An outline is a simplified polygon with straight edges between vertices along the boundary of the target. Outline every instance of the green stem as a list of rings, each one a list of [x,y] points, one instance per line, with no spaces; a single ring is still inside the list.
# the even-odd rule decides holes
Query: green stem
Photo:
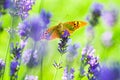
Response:
[[[8,43],[6,51],[5,60],[5,65],[7,61],[7,57],[9,52],[9,47],[11,39],[10,36],[8,42]],[[3,75],[5,75],[6,65],[3,71]],[[3,80],[3,76],[2,79]]]
[[[58,69],[57,67],[53,80],[56,80],[57,75],[58,71]],[[62,54],[59,59],[58,63],[60,63],[62,58]]]
[[[54,79],[52,80],[55,80],[58,72],[58,68],[55,73]]]
[[[8,35],[10,35],[8,40],[8,44],[6,50],[5,61],[5,65],[6,65],[3,71],[3,75],[2,80],[4,80],[5,73],[7,65],[7,58],[9,54],[9,48],[11,41],[11,34]],[[12,17],[10,29],[12,28],[13,30],[13,18],[15,17]]]

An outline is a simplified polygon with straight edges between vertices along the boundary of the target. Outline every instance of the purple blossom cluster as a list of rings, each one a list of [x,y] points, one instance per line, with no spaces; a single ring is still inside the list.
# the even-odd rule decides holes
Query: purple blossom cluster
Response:
[[[0,78],[3,74],[3,70],[5,67],[5,63],[3,59],[0,59]]]
[[[45,32],[47,28],[50,21],[51,14],[46,12],[47,11],[42,10],[40,14],[41,15],[33,16],[35,17],[30,17],[30,18],[25,20],[21,23],[20,23],[18,27],[19,29],[19,35],[25,39],[29,38],[29,37],[36,41],[38,41],[44,38],[47,39],[48,37],[48,35],[45,35]]]
[[[119,80],[120,78],[120,67],[119,69],[120,65],[117,63],[112,63],[112,65],[111,63],[109,67],[105,64],[102,65],[101,70],[98,76],[97,75],[97,80]]]
[[[104,10],[104,13],[103,11],[101,18],[102,16],[102,19],[103,23],[107,24],[105,25],[111,28],[111,32],[110,30],[103,33],[101,37],[101,41],[103,45],[107,47],[112,47],[110,46],[114,45],[113,39],[114,35],[112,31],[114,27],[112,27],[116,25],[114,24],[116,24],[118,20],[119,12],[117,8],[114,8],[110,7],[112,8],[108,10]]]
[[[105,24],[111,27],[113,27],[118,20],[118,15],[119,13],[117,9],[113,9],[109,10],[105,10],[102,14],[102,16],[101,16]]]
[[[99,18],[100,17],[102,13],[103,5],[102,5],[98,3],[94,3],[92,7],[92,10],[90,16],[87,17],[87,19],[92,27],[96,26],[98,24]]]
[[[59,47],[58,45],[58,51],[62,54],[66,53],[67,51],[67,45],[68,47],[67,42],[68,42],[70,38],[69,39],[70,34],[66,29],[62,35],[61,34],[61,39],[59,44],[58,42]]]
[[[27,49],[23,51],[22,59],[22,63],[24,63],[28,68],[32,68],[39,65],[39,63],[40,65],[43,58],[47,53],[48,49],[47,41],[45,40],[42,41],[36,42],[37,43],[33,44],[34,46],[30,48],[27,48]]]
[[[96,76],[99,74],[100,70],[100,66],[98,61],[98,57],[96,57],[94,53],[95,53],[95,49],[91,46],[87,45],[84,49],[83,47],[82,53],[81,64],[81,69],[80,67],[81,72],[80,70],[81,76],[85,76],[85,75],[87,76],[89,80],[97,80]],[[89,65],[87,74],[85,74],[84,68],[86,67],[84,66],[86,66]]]
[[[10,46],[11,50],[10,48],[11,52],[10,51],[11,55],[9,56],[11,56],[10,69],[10,75],[11,77],[10,76],[11,80],[16,79],[17,79],[17,76],[19,69],[21,56],[23,48],[22,49],[18,43],[15,44],[15,46],[12,42],[11,44],[11,48]]]
[[[101,39],[103,45],[107,47],[111,46],[113,43],[112,39],[113,37],[113,33],[109,31],[107,31],[103,33]]]
[[[17,79],[18,75],[17,77],[19,68],[20,65],[18,61],[17,60],[13,60],[12,62],[11,60],[10,69],[11,71],[10,72],[11,80],[13,80]]]
[[[36,49],[35,51],[34,51],[30,49],[25,51],[24,50],[22,58],[22,62],[28,66],[28,67],[32,67],[37,65],[38,63],[38,57]]]
[[[10,46],[11,50],[11,58],[14,59],[18,60],[21,56],[22,50],[22,49],[23,48],[19,47],[19,45],[17,42],[15,46],[12,42],[11,44],[11,48]]]
[[[103,8],[103,5],[99,3],[94,3],[91,8],[91,12],[90,15],[87,16],[87,19],[89,23],[89,25],[86,29],[86,31],[87,37],[89,42],[87,43],[91,42],[94,37],[94,35],[95,31],[94,33],[94,28],[99,22],[99,18],[101,17]]]
[[[67,66],[64,70],[64,74],[63,75],[62,80],[74,80],[74,72],[75,72],[74,68],[70,68],[70,69],[69,71]]]
[[[27,18],[29,15],[29,13],[28,13],[32,8],[33,4],[35,4],[35,0],[5,0],[4,4],[4,8],[7,9],[9,9],[10,14],[14,15],[18,15],[23,19]]]
[[[70,45],[69,44],[68,49],[67,60],[70,62],[72,62],[74,58],[76,58],[78,54],[78,49],[80,48],[80,44],[78,43],[74,43],[76,44]]]
[[[18,15],[21,16],[22,19],[24,19],[28,17],[29,15],[29,13],[28,13],[32,8],[33,4],[35,4],[35,0],[15,0],[15,5],[18,10]]]

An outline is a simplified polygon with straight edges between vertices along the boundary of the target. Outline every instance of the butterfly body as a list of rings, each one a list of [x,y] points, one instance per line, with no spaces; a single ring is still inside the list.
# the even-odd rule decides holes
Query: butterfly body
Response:
[[[47,32],[50,36],[50,39],[60,38],[64,31],[65,30],[66,30],[71,34],[76,30],[80,28],[81,27],[85,26],[86,24],[86,22],[80,21],[70,21],[72,22],[59,23],[59,24],[48,29]]]

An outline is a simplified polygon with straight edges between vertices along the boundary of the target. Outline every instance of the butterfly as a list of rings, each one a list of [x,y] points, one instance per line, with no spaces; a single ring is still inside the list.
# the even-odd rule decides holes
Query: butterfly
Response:
[[[60,38],[64,31],[66,30],[71,34],[76,30],[86,25],[88,23],[81,21],[69,21],[71,22],[59,23],[58,25],[51,27],[47,29],[46,33],[50,35],[50,39],[53,39]]]

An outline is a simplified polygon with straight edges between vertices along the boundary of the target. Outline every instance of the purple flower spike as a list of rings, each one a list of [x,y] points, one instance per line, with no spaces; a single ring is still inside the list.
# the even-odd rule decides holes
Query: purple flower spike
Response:
[[[19,67],[19,65],[18,61],[14,60],[13,60],[10,65],[10,69],[11,71],[10,72],[11,78],[16,78],[17,76],[17,74],[16,73]]]
[[[0,77],[4,74],[5,62],[3,59],[0,59]]]
[[[88,17],[87,15],[87,19],[92,27],[93,27],[97,25],[99,21],[99,17],[101,16],[103,7],[102,4],[96,3],[95,2],[92,6],[91,13]]]
[[[68,47],[68,51],[69,53],[67,55],[67,60],[70,62],[72,62],[74,58],[75,59],[76,58],[78,53],[78,48],[79,50],[80,46],[78,43],[74,43],[76,44],[70,45]]]
[[[24,50],[22,57],[22,62],[26,64],[29,62],[32,52],[32,50],[30,49],[25,51]]]
[[[1,58],[0,61],[0,72],[4,66],[5,68],[5,63]]]
[[[82,53],[82,58],[86,58],[90,59],[95,56],[94,55],[95,49],[91,46],[85,46],[87,47],[83,48]]]
[[[12,42],[11,44],[11,58],[14,59],[18,60],[21,56],[22,50],[21,46],[20,48],[18,43],[17,42],[15,46]]]
[[[63,34],[64,35],[61,35],[62,38],[66,38],[66,37],[70,36],[70,34],[66,29]]]
[[[118,11],[115,9],[107,11],[105,11],[103,12],[102,17],[104,23],[109,26],[112,27],[114,26],[118,19]]]
[[[98,3],[94,3],[92,7],[93,13],[96,17],[101,15],[101,12],[103,8],[103,5],[102,5]]]
[[[112,40],[113,36],[112,32],[106,31],[108,32],[104,32],[102,35],[101,40],[104,46],[108,47],[112,45],[113,44]]]
[[[58,51],[62,54],[66,53],[67,51],[67,42],[69,41],[69,37],[70,35],[68,31],[66,29],[62,35],[61,34],[61,39],[59,44],[58,42],[59,47],[58,45]]]
[[[69,53],[73,55],[72,56],[78,55],[77,54],[78,52],[77,51],[80,47],[81,46],[77,43],[73,44],[75,45],[69,45],[68,48]]]
[[[75,72],[74,68],[71,68],[70,71],[70,80],[73,80],[74,78],[74,72]]]
[[[81,63],[82,61],[80,68],[81,73],[80,71],[81,75],[79,76],[85,76],[85,71],[84,71],[85,66],[89,65],[88,71],[87,74],[86,74],[89,80],[97,80],[96,77],[100,71],[100,66],[98,61],[98,57],[95,57],[94,52],[95,54],[95,49],[91,46],[87,45],[84,49],[83,47],[82,54]],[[81,70],[82,68],[83,70]]]
[[[43,10],[42,10],[40,14],[40,15],[32,17],[31,17],[28,19],[23,21],[23,23],[19,24],[18,28],[19,26],[19,33],[21,37],[25,38],[25,39],[30,37],[31,38],[35,41],[38,41],[44,38],[47,39],[48,39],[47,36],[46,34],[45,36],[45,32],[48,26],[48,24],[50,21],[50,15],[49,17],[50,13],[48,13]]]
[[[35,0],[5,0],[4,7],[5,9],[9,9],[10,14],[14,15],[18,15],[23,19],[27,18],[29,15],[29,13],[28,13],[32,8],[33,4],[35,4]]]
[[[63,75],[62,80],[74,80],[74,72],[75,72],[74,68],[70,68],[70,71],[68,71],[68,67],[67,66],[64,70],[64,74]]]
[[[40,16],[46,24],[50,23],[50,20],[49,19],[51,18],[51,14],[50,13],[46,13],[46,11],[44,10],[42,10]]]
[[[109,67],[104,64],[101,68],[101,70],[98,76],[97,75],[97,80],[120,80],[120,65],[116,65],[115,67],[115,64],[111,64],[111,66]]]
[[[22,46],[17,43],[14,45],[12,42],[11,44],[11,48],[10,46],[11,50],[11,54],[10,57],[11,55],[10,68],[10,79],[12,80],[16,80],[18,76],[18,74],[17,74],[19,70],[20,62],[22,51],[24,47],[20,47]]]

